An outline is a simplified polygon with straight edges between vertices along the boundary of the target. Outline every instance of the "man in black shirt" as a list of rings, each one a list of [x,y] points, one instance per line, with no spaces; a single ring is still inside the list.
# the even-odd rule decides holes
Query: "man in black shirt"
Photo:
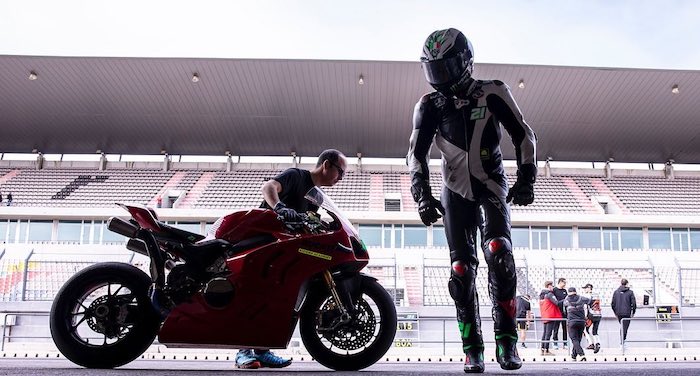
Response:
[[[554,287],[553,292],[555,296],[559,302],[559,307],[562,313],[562,318],[567,318],[567,312],[563,305],[563,301],[567,298],[568,294],[566,288],[567,280],[564,278],[559,278],[556,287]],[[561,321],[554,328],[553,336],[554,348],[559,349],[558,342],[559,327],[561,324],[562,336],[562,341],[564,349],[568,348],[567,337],[567,325],[566,321]]]
[[[526,294],[517,296],[516,305],[516,315],[517,325],[519,333],[519,340],[523,348],[527,347],[525,342],[526,336],[526,332],[529,327],[529,322],[533,319],[532,315],[530,299],[530,295]]]
[[[315,211],[319,209],[303,197],[311,188],[322,186],[333,186],[343,178],[347,164],[345,156],[337,150],[329,149],[322,152],[318,158],[316,167],[310,171],[296,168],[289,168],[262,185],[262,191],[264,199],[261,208],[271,209],[283,217],[285,221],[291,222],[300,221],[299,213],[304,213],[308,211]],[[236,356],[236,368],[254,369],[262,367],[278,368],[285,367],[291,364],[291,360],[280,357],[268,350],[241,349]]]

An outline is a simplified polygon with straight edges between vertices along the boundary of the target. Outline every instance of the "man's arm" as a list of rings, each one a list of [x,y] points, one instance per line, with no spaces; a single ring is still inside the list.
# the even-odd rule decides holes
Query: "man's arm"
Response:
[[[636,299],[634,293],[631,293],[631,315],[634,316],[636,312],[637,305],[636,304]]]
[[[421,219],[424,224],[428,226],[435,222],[441,217],[437,212],[439,211],[444,213],[444,209],[438,200],[433,197],[429,181],[429,174],[428,165],[429,155],[437,127],[437,118],[433,107],[430,100],[430,94],[425,94],[415,106],[413,120],[413,130],[410,137],[410,144],[407,156],[407,162],[411,175],[411,191],[414,201],[419,204],[418,211]]]
[[[279,194],[282,190],[282,185],[277,181],[272,179],[264,183],[261,190],[265,201],[271,207],[269,208],[274,208],[280,201]]]
[[[296,222],[301,219],[297,211],[293,208],[288,208],[285,203],[281,201],[279,195],[284,192],[294,192],[294,188],[298,185],[301,177],[298,170],[289,168],[264,184],[261,190],[265,201],[277,214],[281,216],[287,221],[292,222]]]
[[[519,175],[522,174],[526,181],[534,183],[537,171],[536,164],[536,135],[524,119],[523,115],[515,101],[508,86],[504,83],[500,81],[493,81],[497,87],[497,94],[490,94],[487,98],[487,104],[491,112],[495,114],[497,119],[504,127],[511,137],[514,145]]]
[[[429,154],[437,128],[437,122],[429,99],[430,94],[425,94],[419,101],[414,108],[413,121],[413,130],[409,140],[410,144],[407,156],[407,162],[411,175],[411,191],[415,202],[419,202],[423,195],[430,194],[429,175],[428,163],[429,159]]]

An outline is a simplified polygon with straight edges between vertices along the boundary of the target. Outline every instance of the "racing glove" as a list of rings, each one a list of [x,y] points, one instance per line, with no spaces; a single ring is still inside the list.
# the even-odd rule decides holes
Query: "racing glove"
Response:
[[[441,216],[438,211],[444,215],[445,210],[440,201],[435,198],[431,195],[424,195],[419,202],[419,206],[418,211],[421,219],[424,225],[428,226],[437,221]]]
[[[295,210],[287,207],[284,203],[280,201],[275,206],[273,209],[279,216],[283,217],[285,221],[290,222],[300,222],[302,219],[298,212]]]
[[[531,204],[534,200],[534,183],[536,178],[537,170],[536,166],[529,164],[521,166],[517,173],[517,178],[515,184],[510,189],[506,198],[507,203],[513,202],[513,204],[525,206]]]

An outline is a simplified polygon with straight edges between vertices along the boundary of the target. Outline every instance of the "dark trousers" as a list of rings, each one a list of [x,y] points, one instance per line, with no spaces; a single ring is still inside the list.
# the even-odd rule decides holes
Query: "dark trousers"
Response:
[[[585,330],[588,334],[597,335],[598,335],[598,329],[600,324],[600,320],[599,318],[597,319],[592,320],[592,323],[590,327],[586,327]]]
[[[568,321],[567,324],[568,330],[572,343],[572,351],[571,355],[574,356],[581,355],[581,356],[585,355],[583,350],[581,346],[581,341],[584,329],[585,329],[585,321]]]
[[[551,339],[554,328],[559,325],[559,321],[552,321],[544,323],[544,327],[543,334],[541,340],[542,341],[541,345],[541,349],[549,350],[550,346],[550,339]]]
[[[565,346],[567,343],[567,338],[568,340],[567,331],[567,322],[565,321],[559,321],[555,323],[557,324],[554,328],[553,335],[553,339],[555,343],[558,341],[559,327],[561,324],[562,334],[562,342]]]
[[[618,316],[618,322],[621,322],[622,326],[623,334],[623,340],[626,340],[628,329],[631,321],[629,320],[622,321],[623,318],[629,318],[632,316],[628,315],[624,315],[622,316]]]
[[[478,266],[478,250],[482,251],[488,267],[488,284],[492,307],[492,314],[496,336],[504,334],[517,338],[516,321],[515,317],[516,271],[510,244],[504,247],[497,253],[491,252],[485,242],[490,239],[502,237],[510,241],[510,212],[504,198],[497,197],[484,190],[477,196],[475,201],[470,201],[444,186],[441,198],[445,211],[443,220],[452,263],[461,262],[466,266],[462,276],[455,275],[454,270],[450,277],[458,280],[459,296],[454,296],[458,323],[469,330],[461,331],[464,349],[474,346],[483,346],[478,298],[475,279]],[[476,232],[481,229],[482,244],[476,245]]]

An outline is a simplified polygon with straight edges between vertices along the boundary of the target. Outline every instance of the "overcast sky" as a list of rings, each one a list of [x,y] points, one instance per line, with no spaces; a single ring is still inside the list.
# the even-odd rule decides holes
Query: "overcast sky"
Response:
[[[682,69],[700,70],[700,1],[602,0],[481,1],[409,0],[398,1],[364,0],[333,1],[273,0],[112,0],[0,0],[0,54],[15,55],[262,58],[416,61],[420,53],[422,42],[431,31],[449,27],[461,29],[474,44],[477,62],[492,63]]]

